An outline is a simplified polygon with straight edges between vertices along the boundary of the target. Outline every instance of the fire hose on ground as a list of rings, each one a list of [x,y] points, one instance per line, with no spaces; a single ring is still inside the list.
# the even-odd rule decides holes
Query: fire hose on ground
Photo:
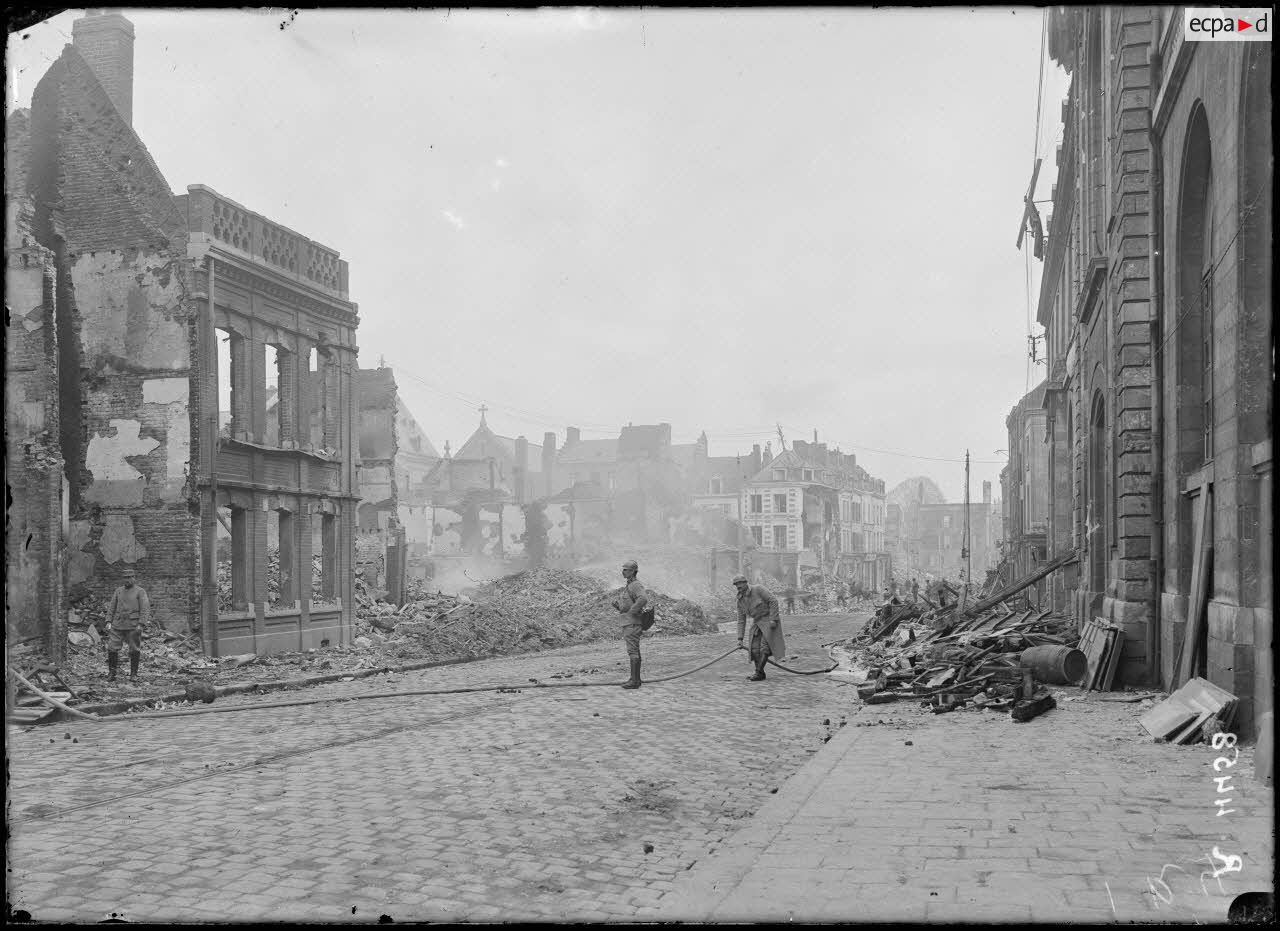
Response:
[[[461,694],[492,691],[511,692],[533,688],[619,687],[621,682],[562,682],[556,683],[532,682],[515,685],[489,685],[439,689],[428,689],[327,696],[308,699],[165,711],[140,712],[115,716],[118,720],[137,720],[303,706],[335,701]],[[86,714],[68,706],[35,688],[17,670],[8,669],[26,687],[64,712],[91,722],[100,723],[108,719]],[[726,658],[739,650],[746,650],[746,646],[737,646],[697,667],[667,676],[644,680],[645,684],[668,682],[694,674]],[[804,671],[792,669],[774,661],[770,656],[768,663],[791,674],[800,675],[813,675],[827,673],[838,667],[838,662],[827,668]]]

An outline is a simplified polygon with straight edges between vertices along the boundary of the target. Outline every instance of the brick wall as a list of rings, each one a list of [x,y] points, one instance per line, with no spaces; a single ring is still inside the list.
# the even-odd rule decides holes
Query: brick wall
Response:
[[[65,649],[65,606],[59,556],[62,542],[63,474],[59,444],[58,373],[54,255],[34,242],[30,206],[24,198],[11,198],[6,205],[6,318],[5,369],[6,478],[9,496],[6,535],[6,635],[10,644],[41,637],[52,661],[61,663]]]

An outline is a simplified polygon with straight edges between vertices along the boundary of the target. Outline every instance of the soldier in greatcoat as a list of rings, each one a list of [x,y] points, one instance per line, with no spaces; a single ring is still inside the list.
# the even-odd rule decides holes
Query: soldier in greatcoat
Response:
[[[754,674],[749,677],[750,681],[765,680],[764,666],[770,656],[785,656],[786,652],[777,598],[763,586],[749,584],[745,576],[739,575],[733,579],[737,591],[738,631],[738,645],[743,645],[746,632],[747,618],[751,619],[749,653],[755,668]]]
[[[150,609],[148,595],[144,589],[136,584],[135,570],[125,569],[122,574],[123,584],[115,589],[107,608],[108,640],[107,646],[108,668],[108,681],[116,680],[119,652],[123,646],[128,646],[130,657],[130,681],[136,680],[140,658],[142,629],[150,620]]]

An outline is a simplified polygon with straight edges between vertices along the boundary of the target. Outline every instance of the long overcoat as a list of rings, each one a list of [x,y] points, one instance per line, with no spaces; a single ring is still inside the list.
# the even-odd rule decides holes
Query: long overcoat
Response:
[[[786,648],[779,611],[777,598],[761,585],[751,585],[737,598],[738,622],[738,634],[749,646],[751,633],[746,621],[751,620],[751,626],[759,629],[773,656],[778,660],[786,656]]]

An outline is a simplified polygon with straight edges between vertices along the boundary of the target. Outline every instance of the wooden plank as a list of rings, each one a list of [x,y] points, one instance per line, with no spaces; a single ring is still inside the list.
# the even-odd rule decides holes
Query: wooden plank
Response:
[[[1125,639],[1123,630],[1118,627],[1114,629],[1115,634],[1110,655],[1105,668],[1100,691],[1111,691],[1123,651]]]
[[[1094,690],[1100,679],[1100,670],[1105,665],[1110,647],[1110,628],[1101,628],[1096,638],[1091,644],[1091,649],[1086,655],[1088,662],[1087,670],[1084,679],[1084,687],[1086,691]]]
[[[1178,688],[1190,680],[1196,663],[1203,616],[1205,611],[1209,586],[1208,567],[1210,554],[1212,550],[1211,535],[1208,527],[1213,486],[1207,484],[1201,487],[1194,525],[1193,546],[1194,557],[1191,585],[1191,595],[1188,605],[1188,617],[1175,684]]]
[[[1106,632],[1107,626],[1101,619],[1095,618],[1087,623],[1079,648],[1085,653],[1088,664],[1086,673],[1081,686],[1087,691],[1092,689],[1099,668],[1106,648],[1107,636]]]
[[[1156,739],[1163,739],[1180,730],[1198,716],[1198,711],[1190,708],[1171,695],[1170,698],[1150,709],[1139,720],[1139,724]]]
[[[1193,720],[1184,728],[1169,738],[1169,743],[1182,744],[1188,744],[1194,741],[1196,736],[1207,721],[1214,716],[1214,712],[1202,709]]]

